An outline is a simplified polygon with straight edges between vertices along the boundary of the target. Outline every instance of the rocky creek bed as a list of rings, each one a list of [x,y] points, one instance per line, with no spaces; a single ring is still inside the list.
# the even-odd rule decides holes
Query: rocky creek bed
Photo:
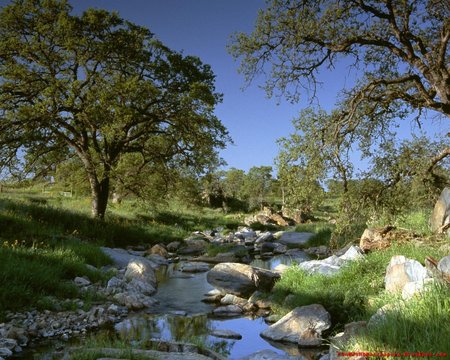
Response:
[[[245,360],[317,358],[321,356],[328,356],[321,333],[331,327],[330,315],[319,303],[295,309],[281,319],[271,314],[271,304],[259,291],[269,291],[288,265],[294,262],[307,272],[331,276],[348,262],[360,259],[364,256],[360,248],[353,246],[330,256],[326,247],[306,249],[316,260],[297,248],[304,245],[312,235],[308,233],[263,233],[243,229],[224,238],[216,233],[198,234],[182,243],[172,243],[165,246],[157,245],[148,250],[140,249],[103,249],[114,261],[116,269],[105,287],[100,284],[93,284],[86,278],[73,279],[82,291],[93,291],[103,295],[106,300],[84,312],[82,300],[68,300],[76,310],[54,312],[46,311],[42,312],[32,311],[7,315],[8,322],[0,324],[0,359],[9,357],[27,359],[70,359],[71,349],[82,346],[87,335],[126,338],[141,349],[151,340],[152,356],[163,358],[220,359],[224,358]],[[388,287],[419,291],[431,280],[426,270],[417,262],[401,258],[394,259],[387,271],[386,283]],[[209,243],[226,244],[229,251],[210,257],[204,255]],[[348,327],[353,332],[366,324],[353,324]],[[193,341],[201,342],[202,346],[186,345]],[[113,348],[104,351],[114,357]],[[442,264],[448,267],[449,260],[444,258]],[[216,352],[203,350],[205,345]]]

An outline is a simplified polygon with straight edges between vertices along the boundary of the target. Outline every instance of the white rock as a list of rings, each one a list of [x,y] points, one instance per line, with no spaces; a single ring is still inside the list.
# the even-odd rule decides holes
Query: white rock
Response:
[[[440,260],[437,267],[439,271],[440,271],[445,275],[450,278],[450,255],[447,255]]]
[[[355,260],[359,260],[364,258],[364,256],[362,250],[357,246],[351,246],[345,253],[344,255],[340,256],[340,259],[345,260],[351,260],[351,261]]]
[[[401,255],[392,257],[390,262],[386,270],[385,283],[385,287],[387,292],[393,292],[402,291],[403,287],[409,282],[413,282],[422,281],[428,277],[426,268],[421,265],[417,260],[408,259]]]
[[[433,278],[428,278],[423,280],[414,282],[410,282],[406,283],[402,290],[402,297],[404,300],[408,300],[412,298],[415,295],[422,292],[427,290],[428,287],[426,285],[434,282]]]

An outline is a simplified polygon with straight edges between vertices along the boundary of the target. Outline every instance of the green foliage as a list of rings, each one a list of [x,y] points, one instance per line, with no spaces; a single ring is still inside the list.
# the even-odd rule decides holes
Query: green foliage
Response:
[[[448,116],[450,112],[448,83],[444,74],[448,74],[448,25],[449,9],[443,2],[422,0],[394,2],[351,2],[331,1],[271,0],[259,14],[253,32],[249,34],[240,33],[235,34],[229,50],[235,58],[241,59],[240,70],[249,82],[262,73],[266,76],[266,90],[269,96],[276,91],[294,101],[298,101],[301,92],[310,90],[313,97],[318,81],[317,77],[321,69],[333,69],[337,61],[347,58],[349,64],[363,68],[354,87],[343,91],[341,122],[337,129],[336,136],[346,132],[351,132],[360,127],[365,128],[373,139],[376,131],[380,130],[389,118],[389,112],[404,103],[411,109],[432,109]]]
[[[24,170],[39,174],[59,163],[77,157],[88,178],[93,198],[92,212],[95,217],[104,218],[112,179],[127,179],[123,185],[137,189],[144,179],[156,170],[173,169],[182,165],[190,167],[194,172],[202,172],[217,159],[216,148],[223,148],[230,139],[225,128],[214,114],[214,108],[221,100],[221,94],[215,93],[214,76],[210,67],[193,56],[186,56],[171,50],[154,38],[150,30],[122,19],[118,14],[92,8],[76,16],[67,1],[26,0],[14,1],[0,10],[0,89],[0,165],[20,164],[17,149],[24,155]]]
[[[446,255],[444,251],[433,248],[428,245],[407,244],[405,245],[394,245],[390,248],[377,252],[373,252],[367,255],[364,260],[350,263],[337,274],[333,276],[326,276],[318,274],[308,275],[302,270],[297,267],[293,266],[284,273],[280,281],[274,286],[274,298],[278,305],[276,311],[283,314],[295,307],[316,303],[321,304],[330,312],[334,329],[340,329],[345,323],[367,319],[376,311],[377,307],[383,305],[382,300],[387,301],[384,297],[384,277],[386,267],[392,256],[400,254],[423,263],[426,256],[432,256],[438,259]],[[289,294],[293,294],[288,303],[283,302]],[[376,303],[372,300],[380,296],[380,300]]]
[[[256,167],[257,166],[250,168],[244,180],[242,192],[243,192],[245,198],[248,202],[250,209],[261,208],[266,201],[269,194],[271,190],[273,182],[272,175],[272,167],[268,166],[264,166]]]

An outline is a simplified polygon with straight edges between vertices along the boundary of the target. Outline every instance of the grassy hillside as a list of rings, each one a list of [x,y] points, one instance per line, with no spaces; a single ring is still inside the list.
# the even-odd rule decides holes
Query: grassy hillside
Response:
[[[0,193],[0,316],[7,310],[19,310],[27,307],[32,298],[34,307],[41,309],[54,307],[56,299],[74,298],[79,296],[77,289],[71,281],[74,277],[86,275],[93,281],[104,281],[102,273],[91,270],[86,264],[98,267],[108,264],[110,260],[100,251],[99,246],[125,247],[131,245],[150,246],[157,243],[181,240],[193,231],[222,226],[236,228],[240,223],[233,218],[226,217],[217,212],[205,210],[189,211],[178,208],[149,212],[135,203],[129,202],[110,210],[105,221],[98,221],[90,218],[90,204],[88,198],[74,198],[54,197],[34,192],[14,192]]]

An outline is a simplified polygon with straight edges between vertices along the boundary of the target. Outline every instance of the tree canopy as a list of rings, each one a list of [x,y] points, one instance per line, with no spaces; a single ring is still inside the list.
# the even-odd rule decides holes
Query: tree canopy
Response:
[[[399,115],[399,108],[411,110],[431,109],[446,116],[450,115],[450,72],[448,45],[450,37],[450,6],[448,2],[435,0],[408,0],[402,1],[380,0],[351,0],[347,1],[327,0],[270,0],[266,9],[259,13],[254,31],[250,34],[235,34],[230,50],[235,58],[241,59],[240,70],[249,82],[262,73],[267,75],[266,89],[270,96],[277,90],[295,101],[305,89],[315,91],[318,82],[317,77],[319,70],[324,68],[333,69],[336,62],[344,58],[349,58],[356,70],[362,68],[363,74],[352,90],[344,92],[340,107],[341,113],[333,123],[337,134],[351,132],[358,127],[375,128],[374,119],[382,119],[393,112]]]
[[[216,104],[221,101],[221,95],[215,91],[213,73],[208,65],[202,63],[199,58],[171,50],[155,38],[149,30],[120,18],[117,14],[91,8],[78,16],[72,14],[72,8],[66,0],[17,0],[0,10],[0,159],[3,165],[22,161],[30,171],[40,162],[50,166],[73,157],[78,157],[83,165],[90,183],[93,201],[92,210],[94,216],[102,218],[106,210],[111,179],[115,173],[124,173],[117,166],[131,160],[134,168],[149,166],[154,168],[173,167],[182,164],[201,172],[216,156],[216,149],[223,147],[230,140],[225,128],[213,113]]]

